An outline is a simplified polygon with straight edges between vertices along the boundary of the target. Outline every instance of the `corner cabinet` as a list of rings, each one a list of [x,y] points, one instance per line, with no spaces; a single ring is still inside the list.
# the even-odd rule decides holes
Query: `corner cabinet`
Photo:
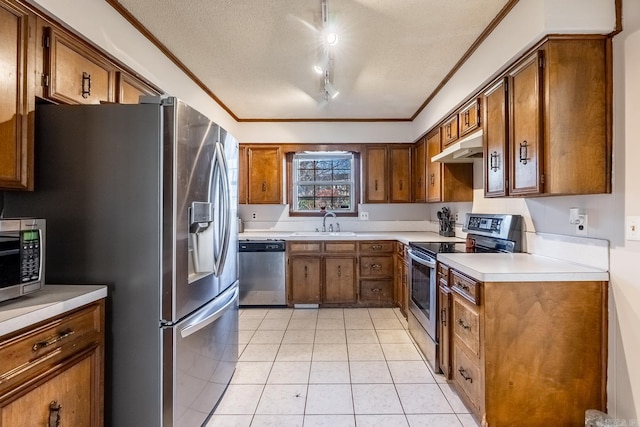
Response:
[[[548,38],[530,54],[512,67],[484,93],[485,112],[484,129],[485,157],[485,197],[590,194],[611,193],[611,52],[611,41],[603,36]]]
[[[607,282],[594,281],[516,282],[479,282],[452,268],[449,271],[450,312],[442,311],[440,321],[445,321],[449,331],[441,325],[440,334],[449,333],[451,379],[459,395],[477,418],[490,426],[522,425],[522,415],[526,414],[528,425],[574,426],[583,424],[585,409],[606,410],[607,324]],[[440,281],[440,308],[447,307],[446,285]],[[446,346],[447,341],[441,334],[441,346]]]
[[[0,61],[3,71],[0,80],[0,152],[0,188],[10,189],[33,190],[34,184],[33,168],[34,154],[33,118],[35,110],[35,40],[36,16],[18,3],[10,0],[0,0]]]
[[[282,178],[283,160],[282,147],[273,145],[248,145],[242,144],[240,149],[239,192],[239,203],[258,204],[281,204],[283,200],[282,195],[282,190],[283,182]]]
[[[104,299],[0,338],[0,359],[2,363],[0,370],[0,423],[3,427],[40,426],[84,426],[99,427],[103,426],[104,352]]]

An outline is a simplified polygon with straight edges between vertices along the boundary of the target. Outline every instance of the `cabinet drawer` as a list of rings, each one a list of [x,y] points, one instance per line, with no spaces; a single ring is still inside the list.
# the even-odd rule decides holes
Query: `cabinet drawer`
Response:
[[[19,332],[0,341],[0,359],[2,363],[0,369],[0,395],[10,388],[11,384],[22,382],[39,374],[67,357],[101,341],[102,326],[101,321],[102,304],[92,304],[83,309],[49,321],[26,331]]]
[[[437,267],[437,276],[440,281],[443,281],[448,284],[449,272],[449,267],[446,265],[438,262]]]
[[[452,321],[454,335],[467,346],[472,353],[479,357],[479,343],[480,339],[479,326],[479,314],[475,307],[467,303],[458,296],[454,296],[453,302]]]
[[[458,272],[452,269],[451,276],[450,285],[457,293],[475,304],[480,304],[480,283],[472,279],[462,275]]]
[[[288,242],[287,247],[288,252],[292,254],[295,253],[308,253],[319,254],[322,250],[322,242],[316,241],[302,241],[298,242]]]
[[[359,246],[360,252],[365,253],[380,253],[393,252],[394,248],[394,241],[382,241],[380,242],[359,242]]]
[[[393,256],[361,256],[360,271],[361,276],[374,277],[387,277],[393,275]]]
[[[360,299],[369,302],[393,302],[393,281],[390,279],[386,280],[360,280]]]
[[[324,241],[324,251],[328,253],[348,253],[355,254],[357,250],[356,242],[346,242]]]
[[[395,251],[400,257],[404,256],[404,249],[405,245],[403,243],[399,242],[395,242]]]
[[[481,405],[482,391],[482,383],[481,374],[479,366],[479,360],[473,358],[467,353],[457,340],[454,340],[453,349],[453,369],[452,376],[459,389],[466,395],[468,399],[475,407],[476,411],[479,411]]]

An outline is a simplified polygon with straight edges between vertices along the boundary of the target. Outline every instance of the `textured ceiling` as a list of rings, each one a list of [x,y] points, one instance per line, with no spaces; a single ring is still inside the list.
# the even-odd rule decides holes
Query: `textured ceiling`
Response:
[[[328,23],[337,28],[340,42],[331,50],[334,57],[331,81],[340,94],[328,103],[323,103],[323,77],[313,72],[312,67],[323,48],[318,29],[322,27],[321,0],[119,0],[119,4],[199,79],[232,114],[240,120],[259,119],[411,119],[509,0],[328,0]]]

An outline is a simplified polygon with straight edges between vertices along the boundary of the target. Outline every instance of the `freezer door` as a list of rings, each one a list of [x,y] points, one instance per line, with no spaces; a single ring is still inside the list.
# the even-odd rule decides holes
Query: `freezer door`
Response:
[[[163,410],[163,427],[200,427],[210,415],[226,389],[234,372],[238,357],[238,287],[236,282],[213,301],[173,327],[164,329],[163,373],[162,388]]]

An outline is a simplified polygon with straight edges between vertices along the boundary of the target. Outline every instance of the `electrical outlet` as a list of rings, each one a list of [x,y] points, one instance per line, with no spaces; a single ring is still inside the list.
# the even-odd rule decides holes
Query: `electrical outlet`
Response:
[[[585,214],[582,223],[575,226],[576,227],[575,231],[576,235],[583,236],[587,236],[588,232],[588,215]]]
[[[366,221],[369,220],[369,213],[367,212],[362,212],[362,210],[359,214],[359,219],[362,220]]]
[[[457,211],[454,215],[454,219],[455,223],[459,223],[459,214]]]
[[[251,217],[251,218],[255,220],[256,218],[257,220],[257,214],[256,212],[252,212]]]

